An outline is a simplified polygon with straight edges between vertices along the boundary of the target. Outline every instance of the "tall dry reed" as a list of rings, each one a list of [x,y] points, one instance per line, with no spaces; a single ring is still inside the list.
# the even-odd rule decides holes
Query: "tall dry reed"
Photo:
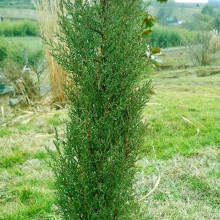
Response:
[[[44,37],[48,40],[54,38],[54,33],[59,33],[58,17],[57,12],[59,12],[59,4],[60,0],[36,0],[36,7],[39,15],[39,19],[40,27]],[[54,59],[50,54],[50,48],[47,44],[45,47],[46,52],[46,56],[49,69],[50,79],[52,89],[54,98],[54,101],[63,104],[65,103],[64,92],[64,87],[66,80],[66,74],[64,70],[62,68]]]

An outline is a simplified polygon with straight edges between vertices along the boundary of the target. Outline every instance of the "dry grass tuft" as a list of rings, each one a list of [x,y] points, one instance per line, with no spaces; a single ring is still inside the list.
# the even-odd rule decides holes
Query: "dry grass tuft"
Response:
[[[57,12],[59,12],[59,0],[47,1],[49,0],[36,0],[36,8],[39,14],[39,20],[41,31],[46,39],[46,40],[53,39],[54,37],[54,33],[59,33],[59,26],[57,23],[58,19],[58,15]],[[64,104],[65,101],[64,96],[64,87],[66,79],[66,75],[64,70],[62,68],[54,59],[50,54],[50,49],[48,45],[46,45],[46,55],[47,61],[49,68],[51,85],[53,92],[54,98],[54,102],[58,102]]]

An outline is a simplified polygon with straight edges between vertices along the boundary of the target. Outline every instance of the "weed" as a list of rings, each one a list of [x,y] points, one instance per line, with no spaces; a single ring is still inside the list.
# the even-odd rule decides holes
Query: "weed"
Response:
[[[11,151],[9,151],[6,155],[2,155],[0,162],[0,168],[10,168],[17,164],[21,164],[30,157],[30,153],[26,152],[22,150],[18,147],[16,147],[13,149],[12,147]]]
[[[19,169],[14,168],[12,171],[13,175],[17,176],[21,176],[20,177],[24,175],[24,173]]]
[[[220,178],[220,170],[217,166],[216,168],[213,168],[209,173],[210,178],[211,177],[215,177]]]
[[[151,174],[154,173],[156,169],[156,165],[152,164],[153,165],[146,166],[144,169],[142,166],[142,170],[147,174]]]
[[[47,117],[47,122],[51,125],[57,126],[62,124],[61,123],[61,122],[59,118],[60,116],[60,114],[54,114],[52,117],[48,118]]]
[[[162,192],[158,192],[154,194],[154,199],[159,200],[165,200],[165,194]]]
[[[33,196],[33,192],[29,189],[31,188],[26,187],[25,188],[19,189],[19,191],[17,193],[18,198],[19,198],[22,203],[26,203],[26,204],[32,201],[29,201],[34,198]]]
[[[9,128],[4,127],[0,127],[0,138],[7,136],[9,136],[13,133],[12,132]]]
[[[39,150],[37,150],[33,156],[33,158],[43,160],[41,159],[45,159],[47,157],[47,153],[43,151]]]
[[[32,123],[27,123],[29,124],[20,124],[16,126],[17,129],[20,134],[24,133],[31,130],[33,125]]]

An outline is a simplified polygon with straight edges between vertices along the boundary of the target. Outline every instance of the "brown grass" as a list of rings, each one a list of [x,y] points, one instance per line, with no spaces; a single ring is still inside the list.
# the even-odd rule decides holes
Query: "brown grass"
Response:
[[[152,195],[146,198],[142,203],[142,212],[146,219],[162,220],[169,220],[173,219],[184,220],[192,219],[196,220],[199,219],[203,220],[210,219],[216,220],[219,219],[219,196],[218,198],[220,184],[219,181],[219,177],[213,174],[215,172],[219,172],[219,164],[218,160],[219,156],[219,150],[217,146],[210,145],[196,151],[195,154],[188,157],[177,155],[167,161],[156,159],[149,160],[145,158],[138,163],[142,168],[142,172],[137,174],[139,182],[136,186],[137,191],[141,191],[145,193],[149,192],[153,187],[158,177],[157,167],[160,170],[161,178],[159,185]]]

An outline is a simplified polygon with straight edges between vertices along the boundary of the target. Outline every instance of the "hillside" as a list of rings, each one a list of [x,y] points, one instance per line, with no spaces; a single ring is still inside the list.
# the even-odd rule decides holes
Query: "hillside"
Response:
[[[170,16],[175,16],[177,17],[179,21],[188,21],[192,20],[193,16],[193,14],[195,14],[200,13],[200,12],[202,8],[200,7],[192,7],[194,8],[188,7],[190,8],[182,7],[172,7],[174,8],[169,11],[171,11]],[[160,7],[164,7],[162,6],[149,6],[149,10],[150,14],[151,14],[155,16],[159,15],[158,14],[158,10],[159,12]]]
[[[37,20],[38,18],[36,10],[28,9],[9,8],[0,8],[0,16],[4,18],[5,19],[30,19]]]
[[[16,8],[20,9],[18,8],[29,9],[35,9],[35,7],[32,0],[0,0],[0,8]]]
[[[3,2],[0,1],[0,15],[4,18],[21,19],[21,18],[38,20],[37,19],[37,13],[35,9],[34,11],[34,5],[27,0],[25,1],[19,1],[24,3],[18,3],[18,1],[7,1],[2,0]],[[199,7],[196,7],[196,4],[178,4],[173,2],[169,2],[166,4],[160,4],[153,1],[151,5],[149,7],[149,11],[152,15],[157,16],[158,12],[161,7],[166,8],[170,11],[170,16],[177,16],[178,20],[181,21],[188,21],[192,19],[192,15],[200,12],[202,8],[205,4],[200,4]]]

